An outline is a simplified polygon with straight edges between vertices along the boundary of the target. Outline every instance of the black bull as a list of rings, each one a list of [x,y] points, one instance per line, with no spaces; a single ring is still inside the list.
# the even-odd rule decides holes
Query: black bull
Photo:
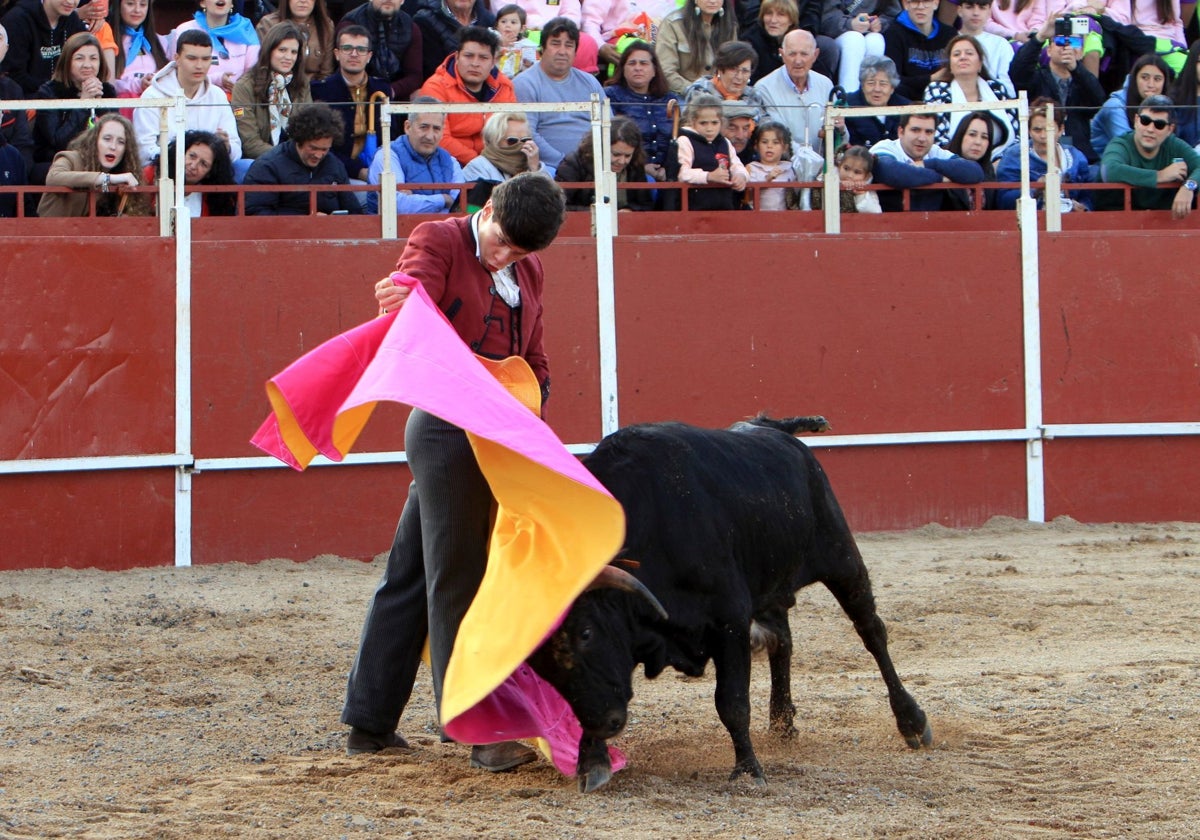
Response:
[[[560,627],[528,660],[568,701],[583,727],[577,771],[582,791],[595,790],[612,777],[605,741],[623,730],[632,693],[632,672],[640,662],[651,679],[670,666],[690,676],[700,676],[710,658],[716,670],[715,706],[736,750],[732,779],[745,772],[759,783],[766,781],[749,736],[752,641],[766,637],[771,677],[770,728],[785,737],[795,734],[790,686],[791,638],[788,615],[798,589],[821,581],[839,602],[881,671],[899,731],[913,749],[933,741],[924,712],[905,690],[888,653],[885,625],[877,615],[868,572],[822,467],[794,433],[826,429],[823,418],[758,418],[726,430],[707,430],[676,423],[629,426],[604,439],[584,463],[625,508],[627,540],[619,556],[633,562],[633,574],[650,593],[599,586],[579,596]]]

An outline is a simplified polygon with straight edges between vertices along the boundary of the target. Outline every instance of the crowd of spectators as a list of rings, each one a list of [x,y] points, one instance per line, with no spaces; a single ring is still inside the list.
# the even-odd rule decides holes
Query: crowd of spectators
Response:
[[[1022,167],[1017,109],[999,104],[1024,93],[1031,102],[1028,163],[1039,207],[1046,201],[1042,183],[1052,168],[1062,176],[1061,209],[1081,212],[1124,205],[1126,191],[1087,188],[1105,182],[1128,184],[1130,206],[1190,213],[1200,177],[1200,42],[1186,43],[1196,4],[1182,0],[386,0],[199,0],[189,18],[152,0],[0,0],[0,184],[69,187],[73,192],[26,193],[26,215],[136,214],[153,211],[148,193],[125,193],[162,173],[159,143],[185,143],[187,186],[258,185],[244,199],[246,214],[378,213],[379,190],[265,191],[262,186],[378,184],[391,169],[399,213],[449,212],[483,204],[492,185],[532,170],[574,185],[595,180],[590,116],[584,111],[493,112],[493,103],[575,103],[601,96],[613,109],[610,168],[620,183],[686,184],[685,188],[620,189],[619,210],[675,209],[685,195],[690,209],[814,209],[828,201],[819,191],[787,185],[818,180],[826,167],[838,172],[843,212],[1012,208],[1020,190],[973,185],[1017,180]],[[935,113],[851,116],[835,121],[836,159],[825,161],[825,109],[904,105],[925,102]],[[157,109],[119,107],[119,99],[184,97],[186,125],[162,131]],[[193,215],[234,213],[237,203],[208,190],[188,197]],[[31,111],[3,108],[15,99],[70,100],[79,106]],[[390,127],[393,141],[384,146],[381,103],[412,104]],[[419,107],[433,102],[479,104],[479,112],[442,114]],[[571,187],[572,208],[591,206],[594,188]],[[939,105],[993,102],[985,111],[936,110]],[[17,215],[12,193],[0,195],[0,216]]]

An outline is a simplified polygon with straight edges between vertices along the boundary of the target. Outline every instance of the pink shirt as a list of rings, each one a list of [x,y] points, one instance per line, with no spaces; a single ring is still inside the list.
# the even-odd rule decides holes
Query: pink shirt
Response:
[[[1164,23],[1159,20],[1156,0],[1108,0],[1105,11],[1106,15],[1119,23],[1135,26],[1151,37],[1165,38],[1181,46],[1187,47],[1186,38],[1181,18],[1180,0],[1172,0],[1172,21]]]
[[[998,0],[993,0],[991,7],[991,19],[985,27],[985,31],[1011,39],[1019,33],[1037,32],[1047,19],[1047,0],[1034,0],[1021,12],[1016,12],[1017,0],[1012,0],[1007,10],[1001,10]]]

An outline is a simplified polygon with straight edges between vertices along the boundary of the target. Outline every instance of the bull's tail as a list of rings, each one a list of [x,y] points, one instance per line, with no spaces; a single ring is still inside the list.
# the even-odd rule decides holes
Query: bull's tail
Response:
[[[764,411],[752,418],[743,422],[748,425],[776,429],[793,436],[800,433],[818,433],[831,430],[831,426],[824,416],[799,416],[776,419],[770,418]],[[736,429],[739,424],[735,424],[734,429]]]

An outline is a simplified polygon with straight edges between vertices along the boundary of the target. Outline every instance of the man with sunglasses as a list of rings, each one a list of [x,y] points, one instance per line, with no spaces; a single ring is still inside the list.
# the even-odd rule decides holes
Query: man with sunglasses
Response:
[[[1187,143],[1174,135],[1175,113],[1172,99],[1161,95],[1153,95],[1143,100],[1139,107],[1132,132],[1111,140],[1105,150],[1101,167],[1101,175],[1104,182],[1128,184],[1136,188],[1131,193],[1131,209],[1170,209],[1174,218],[1183,219],[1191,213],[1200,174],[1200,155]],[[1096,209],[1120,209],[1123,205],[1123,192],[1114,190],[1097,190]]]
[[[1030,101],[1043,97],[1054,99],[1056,106],[1066,106],[1066,132],[1075,148],[1084,154],[1092,168],[1092,178],[1096,177],[1099,158],[1091,144],[1091,121],[1105,101],[1107,94],[1097,77],[1087,70],[1082,63],[1083,46],[1081,37],[1054,35],[1055,21],[1064,16],[1062,11],[1050,17],[1037,33],[1033,33],[1013,58],[1010,68],[1010,77],[1017,90],[1026,90]],[[1048,65],[1039,63],[1044,44],[1048,57]]]
[[[423,85],[420,92],[445,103],[509,103],[517,101],[512,82],[497,68],[496,59],[500,44],[497,32],[481,26],[467,26],[460,29],[458,50],[445,58],[434,73]],[[447,114],[441,144],[461,165],[465,166],[484,151],[482,132],[487,113]]]
[[[376,143],[382,138],[378,104],[371,104],[371,97],[378,93],[390,97],[390,86],[387,80],[369,75],[367,68],[373,55],[370,34],[364,27],[352,24],[339,29],[335,45],[335,58],[338,64],[338,71],[320,81],[311,83],[312,100],[327,103],[342,116],[345,129],[342,137],[336,138],[331,153],[341,161],[352,181],[367,183],[369,162],[364,163],[359,157],[366,144],[371,122],[375,123]],[[369,109],[376,111],[374,120],[370,120]],[[358,193],[364,200],[367,193]]]
[[[369,605],[357,654],[348,682],[341,722],[351,726],[346,751],[352,755],[409,747],[396,728],[412,692],[425,640],[428,635],[432,685],[439,710],[445,672],[460,624],[477,591],[486,568],[493,498],[463,430],[417,408],[407,419],[404,442],[413,479],[381,581]],[[564,194],[557,184],[541,173],[522,173],[498,185],[482,209],[474,215],[421,223],[410,234],[396,269],[418,279],[466,345],[479,355],[494,359],[518,355],[526,360],[540,384],[543,405],[549,394],[549,365],[543,343],[543,267],[536,253],[551,245],[566,217]],[[509,770],[536,758],[533,749],[512,741],[472,748],[470,766],[493,772]],[[375,283],[375,298],[383,314],[403,306],[410,290],[387,277]],[[506,632],[501,622],[494,632]]]

